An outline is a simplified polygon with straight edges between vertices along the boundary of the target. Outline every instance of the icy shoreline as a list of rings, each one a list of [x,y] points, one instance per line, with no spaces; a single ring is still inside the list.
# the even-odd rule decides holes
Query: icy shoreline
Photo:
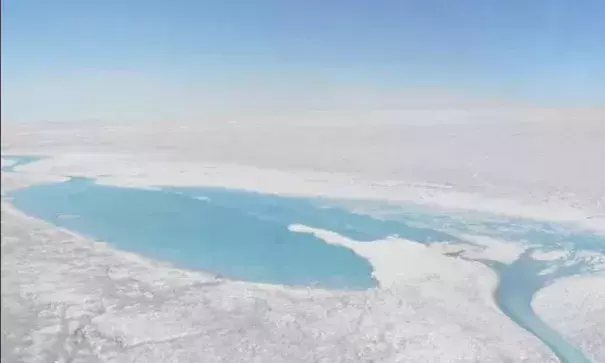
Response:
[[[390,180],[375,180],[343,174],[306,171],[292,172],[229,164],[218,164],[194,162],[174,162],[162,160],[153,160],[141,155],[75,153],[49,153],[40,161],[18,167],[19,172],[30,174],[41,174],[58,177],[76,176],[94,179],[97,184],[124,187],[149,188],[166,186],[195,187],[207,186],[246,190],[272,194],[298,196],[317,196],[331,198],[366,200],[376,200],[413,203],[446,209],[476,211],[507,216],[549,221],[574,223],[584,228],[605,232],[605,216],[593,211],[588,212],[561,202],[532,203],[456,191],[446,185],[423,184]]]

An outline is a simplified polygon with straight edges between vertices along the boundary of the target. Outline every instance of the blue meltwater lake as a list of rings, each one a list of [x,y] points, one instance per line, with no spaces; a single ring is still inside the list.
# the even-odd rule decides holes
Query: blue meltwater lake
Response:
[[[500,284],[493,297],[506,315],[545,342],[563,362],[588,362],[580,350],[571,345],[535,315],[531,307],[531,300],[536,292],[561,277],[592,272],[601,267],[583,253],[588,252],[605,255],[605,240],[603,236],[566,225],[483,215],[472,215],[408,206],[380,215],[362,212],[365,208],[351,208],[351,202],[311,198],[288,197],[244,191],[215,188],[185,188],[167,187],[150,190],[98,185],[91,179],[73,178],[66,182],[35,185],[9,193],[14,205],[28,214],[121,248],[187,268],[199,269],[233,279],[301,286],[316,286],[335,289],[368,289],[377,285],[372,276],[372,267],[366,260],[344,247],[329,244],[311,234],[291,232],[288,227],[294,223],[335,232],[355,240],[368,243],[391,236],[428,244],[446,242],[452,243],[465,242],[461,236],[470,234],[489,236],[526,245],[527,251],[515,261],[507,264],[498,261],[478,260],[496,271],[500,277]],[[533,260],[531,251],[567,251],[563,257],[553,261]]]
[[[233,279],[294,285],[315,285],[324,287],[356,289],[373,287],[372,269],[367,261],[346,248],[329,244],[311,235],[292,232],[287,227],[292,224],[303,224],[336,232],[357,240],[370,241],[393,235],[397,235],[424,242],[456,240],[456,237],[431,229],[408,226],[401,222],[375,219],[370,216],[355,214],[337,206],[328,207],[313,199],[289,198],[248,192],[217,189],[190,189],[166,188],[159,190],[150,190],[101,186],[88,179],[74,178],[64,183],[39,185],[16,191],[11,194],[15,206],[30,214],[71,230],[109,242],[121,248],[172,262],[179,266],[205,270]]]

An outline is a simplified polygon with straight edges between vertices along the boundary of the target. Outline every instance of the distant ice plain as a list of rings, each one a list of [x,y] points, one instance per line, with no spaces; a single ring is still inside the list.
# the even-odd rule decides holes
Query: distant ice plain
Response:
[[[3,124],[3,152],[47,155],[49,159],[19,168],[23,175],[3,175],[3,190],[73,174],[97,178],[100,183],[142,187],[158,185],[213,185],[299,195],[317,195],[366,199],[379,198],[458,208],[478,209],[511,215],[570,222],[597,230],[604,230],[605,171],[595,168],[604,151],[605,124],[594,121],[574,126],[555,122],[498,124],[420,125],[358,125],[355,129],[341,125],[308,126],[180,125],[167,129],[161,125],[121,127],[106,125],[22,125],[6,130]],[[513,324],[495,308],[489,294],[496,280],[490,270],[476,266],[476,281],[449,281],[450,271],[435,271],[437,284],[424,278],[403,287],[346,295],[317,291],[301,291],[255,284],[220,281],[216,290],[191,288],[206,295],[208,305],[223,301],[219,311],[242,310],[242,320],[244,331],[230,331],[230,339],[242,339],[244,347],[239,351],[207,336],[207,322],[192,328],[183,328],[200,309],[176,294],[158,301],[151,297],[161,293],[153,284],[183,284],[182,275],[215,281],[201,274],[157,267],[157,278],[141,293],[141,281],[128,276],[155,263],[136,257],[137,263],[123,265],[124,253],[90,244],[40,222],[28,219],[3,201],[3,247],[2,284],[26,283],[36,300],[18,304],[35,308],[51,302],[56,305],[46,313],[62,315],[71,303],[76,310],[85,301],[115,299],[113,311],[76,313],[75,321],[90,320],[82,329],[93,330],[87,337],[98,336],[98,345],[91,347],[88,357],[106,353],[105,360],[133,359],[129,354],[141,354],[142,359],[192,361],[204,356],[209,361],[252,361],[255,356],[264,361],[356,361],[371,359],[379,361],[478,361],[555,361],[548,351],[533,337]],[[553,286],[540,292],[534,304],[540,314],[597,361],[603,359],[603,331],[582,327],[581,318],[603,319],[597,290],[604,278],[595,275],[595,283],[583,284],[581,292],[588,303],[575,304],[574,284],[565,288],[566,309],[578,309],[572,326],[556,316],[557,307],[544,301],[556,301],[561,293]],[[5,253],[5,244],[13,249],[38,247],[44,238],[63,242],[67,251],[114,258],[103,263],[109,276],[112,265],[127,277],[126,286],[109,277],[106,284],[124,287],[124,292],[108,294],[72,283],[70,277],[86,279],[86,266],[71,266],[61,279],[49,271],[74,264],[52,255]],[[62,324],[49,322],[47,327],[32,330],[43,341],[9,354],[29,354],[41,348],[53,352],[53,337],[62,337],[55,329]],[[115,306],[135,306],[141,302],[124,302],[131,296],[148,296],[152,306],[133,311],[131,316],[116,316]],[[285,316],[295,316],[281,333],[293,345],[272,346],[265,334],[278,331]],[[135,323],[125,323],[152,313],[160,319],[162,327],[133,331]],[[335,306],[334,323],[318,326],[312,334],[306,327],[290,325],[314,320],[330,311]],[[38,265],[47,275],[46,283],[28,281],[22,263]],[[17,302],[9,289],[3,289],[3,326],[5,313],[9,321],[23,315],[4,307]],[[272,306],[260,312],[243,313],[261,302]],[[20,247],[13,238],[29,235],[27,244]],[[273,313],[279,295],[289,302]],[[161,357],[165,345],[169,344],[175,356]],[[183,319],[173,316],[169,306],[190,318]],[[292,304],[308,303],[306,314]],[[162,275],[162,271],[180,275],[174,280]],[[62,345],[77,347],[65,335]],[[228,313],[223,324],[233,325],[233,317]],[[442,330],[452,323],[459,327],[450,332]],[[339,336],[337,344],[324,334]],[[346,309],[342,301],[357,301]],[[294,347],[308,345],[303,354]],[[122,347],[108,347],[118,339]],[[13,270],[19,270],[24,277],[15,277]],[[200,344],[213,352],[201,352]],[[353,323],[364,329],[350,330]],[[34,225],[40,232],[30,235]],[[64,289],[75,295],[58,293]],[[215,329],[226,329],[216,322]],[[69,347],[59,354],[69,354]]]

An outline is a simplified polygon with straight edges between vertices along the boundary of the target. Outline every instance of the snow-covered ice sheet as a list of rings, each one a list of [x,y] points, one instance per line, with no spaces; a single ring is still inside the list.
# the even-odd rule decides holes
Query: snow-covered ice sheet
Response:
[[[127,361],[272,361],[331,362],[348,361],[423,362],[428,361],[539,362],[557,361],[540,341],[508,319],[494,304],[490,294],[496,285],[496,274],[479,263],[443,256],[459,251],[447,245],[426,247],[404,241],[386,240],[374,249],[341,240],[375,264],[375,273],[383,287],[365,292],[334,292],[219,280],[205,274],[177,269],[96,243],[21,214],[4,200],[2,204],[2,356],[4,360]],[[571,223],[596,230],[605,231],[605,171],[596,167],[604,153],[605,126],[597,120],[570,128],[568,123],[477,124],[436,126],[384,124],[351,128],[340,125],[276,127],[194,125],[166,128],[166,124],[123,127],[103,125],[20,125],[2,129],[3,151],[18,155],[40,155],[48,158],[16,168],[16,173],[2,173],[2,192],[36,183],[63,180],[68,176],[87,176],[105,184],[152,188],[158,186],[219,186],[291,195],[319,195],[334,198],[381,199]],[[596,274],[593,281],[566,288],[564,300],[557,306],[564,280],[540,291],[533,305],[538,314],[597,361],[603,356],[600,348],[605,333],[591,324],[600,317],[598,289],[604,277]],[[474,236],[463,256],[510,263],[524,251],[522,247],[491,238]],[[379,261],[394,250],[410,262],[408,266],[390,266]],[[560,253],[535,252],[536,260],[558,259]],[[558,311],[566,311],[567,320],[557,317]]]

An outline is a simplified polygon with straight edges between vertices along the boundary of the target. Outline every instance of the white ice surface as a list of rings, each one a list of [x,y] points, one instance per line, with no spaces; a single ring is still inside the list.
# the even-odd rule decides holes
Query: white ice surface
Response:
[[[397,290],[404,286],[413,285],[429,294],[456,285],[460,289],[465,289],[464,294],[475,299],[482,301],[484,305],[498,310],[493,301],[492,293],[497,284],[497,278],[491,270],[480,263],[449,257],[443,254],[447,247],[440,244],[426,245],[412,241],[396,238],[373,241],[371,243],[355,241],[334,232],[301,225],[293,224],[288,229],[294,232],[312,234],[328,243],[347,247],[360,256],[368,260],[373,268],[373,275],[383,289]]]
[[[531,255],[532,259],[537,260],[556,260],[561,258],[565,256],[568,252],[563,250],[557,250],[553,251],[534,251]]]
[[[561,332],[566,339],[579,347],[596,362],[605,362],[605,273],[591,275],[577,276],[564,279],[539,291],[534,298],[532,305],[538,314],[550,325],[555,329]]]
[[[486,236],[470,235],[464,234],[460,236],[463,240],[473,243],[473,245],[456,245],[452,246],[453,252],[460,251],[461,255],[470,259],[484,259],[506,263],[510,263],[514,261],[528,248],[517,241],[506,241]]]

